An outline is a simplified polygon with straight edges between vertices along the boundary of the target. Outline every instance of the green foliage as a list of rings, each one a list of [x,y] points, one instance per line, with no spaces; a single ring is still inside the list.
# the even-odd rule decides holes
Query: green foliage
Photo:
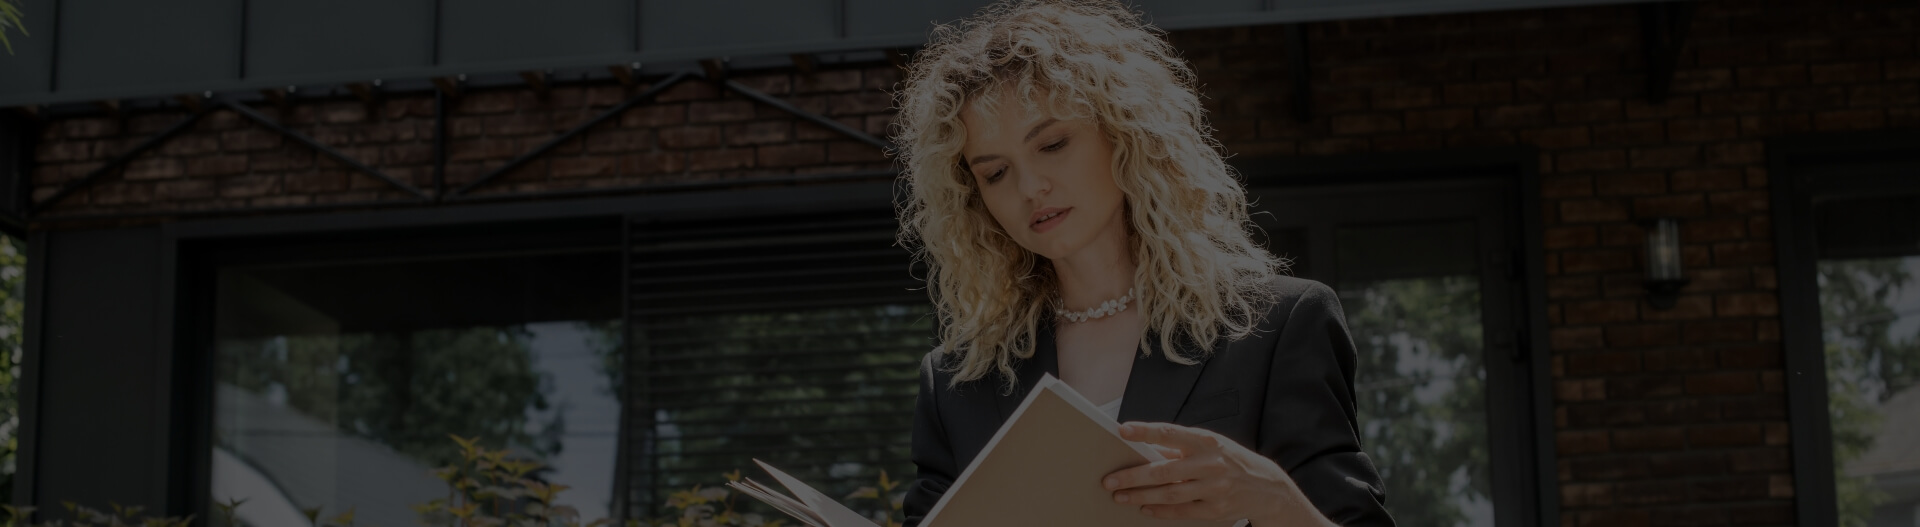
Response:
[[[23,322],[25,289],[26,252],[22,242],[10,236],[0,235],[0,496],[12,496],[18,439],[16,435],[19,425],[17,384],[21,376],[20,363],[23,354]]]
[[[528,411],[549,409],[530,349],[531,332],[523,326],[511,326],[334,335],[306,335],[221,343],[221,380],[258,394],[277,386],[285,391],[288,405],[304,414],[332,423],[340,430],[373,440],[432,466],[458,462],[461,453],[443,435],[452,430],[471,433],[485,443],[510,445],[544,456],[558,453],[564,425],[558,415],[529,432]]]
[[[1902,289],[1912,284],[1913,278],[1900,258],[1856,260],[1831,260],[1819,262],[1817,271],[1829,395],[1829,416],[1832,434],[1836,492],[1839,509],[1838,525],[1849,527],[1865,527],[1875,507],[1888,498],[1873,487],[1869,476],[1848,476],[1845,467],[1872,449],[1883,419],[1877,409],[1887,399],[1920,383],[1920,342],[1911,335],[1893,335],[1892,327],[1905,313],[1898,312],[1894,304]]]
[[[17,29],[24,36],[30,36],[24,27],[21,16],[21,12],[12,0],[0,0],[0,46],[4,46],[9,54],[13,53],[10,40],[6,33]]]
[[[4,527],[78,527],[89,526],[112,527],[187,527],[192,524],[193,516],[175,517],[151,517],[143,515],[144,507],[126,506],[116,503],[110,503],[111,513],[68,502],[61,502],[71,519],[46,521],[39,523],[32,523],[31,519],[36,509],[29,506],[0,506],[7,514]]]
[[[1356,394],[1365,448],[1376,459],[1395,517],[1423,525],[1463,525],[1470,522],[1462,504],[1491,501],[1482,329],[1478,280],[1471,276],[1388,280],[1343,286],[1340,295],[1358,352]]]

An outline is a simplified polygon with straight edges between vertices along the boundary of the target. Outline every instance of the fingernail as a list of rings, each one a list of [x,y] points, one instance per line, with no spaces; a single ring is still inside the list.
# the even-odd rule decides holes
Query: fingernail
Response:
[[[1115,488],[1118,484],[1117,478],[1107,478],[1104,482],[1105,487],[1110,490]]]

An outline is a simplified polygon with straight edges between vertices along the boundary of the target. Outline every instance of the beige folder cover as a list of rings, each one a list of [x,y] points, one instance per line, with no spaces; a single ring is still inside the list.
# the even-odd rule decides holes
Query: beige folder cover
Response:
[[[1114,471],[1166,459],[1150,446],[1120,439],[1116,422],[1057,378],[1046,374],[981,452],[960,475],[920,525],[924,527],[1046,527],[1075,526],[1148,527],[1226,527],[1240,523],[1153,519],[1140,513],[1137,506],[1115,503],[1100,481]],[[866,527],[874,524],[768,464],[759,464],[799,498],[787,498],[749,481],[729,485],[774,506],[807,509],[789,513],[804,523],[824,527]]]
[[[1046,375],[934,507],[922,524],[926,527],[1049,527],[1071,525],[1162,527],[1225,527],[1236,523],[1153,519],[1140,513],[1136,505],[1117,504],[1100,483],[1104,476],[1118,470],[1166,459],[1149,446],[1120,439],[1115,422],[1059,379]]]

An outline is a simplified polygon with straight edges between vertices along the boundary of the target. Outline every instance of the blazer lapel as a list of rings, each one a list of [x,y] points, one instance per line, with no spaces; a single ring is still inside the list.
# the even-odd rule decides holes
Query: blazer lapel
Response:
[[[1172,422],[1184,405],[1211,354],[1199,358],[1197,363],[1189,365],[1178,364],[1167,359],[1162,352],[1158,338],[1149,338],[1150,353],[1136,355],[1125,390],[1118,421]],[[1182,356],[1193,357],[1196,353],[1182,352]]]
[[[1010,395],[995,397],[1001,423],[1004,423],[1025,399],[1030,391],[1035,387],[1043,374],[1059,375],[1056,345],[1051,321],[1042,321],[1037,326],[1035,337],[1035,350],[1031,357],[1019,360],[1014,366],[1017,382],[1014,392]]]

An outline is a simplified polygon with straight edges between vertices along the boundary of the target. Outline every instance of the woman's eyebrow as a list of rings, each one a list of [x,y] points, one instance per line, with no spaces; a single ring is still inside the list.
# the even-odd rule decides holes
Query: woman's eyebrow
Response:
[[[1060,121],[1056,118],[1050,118],[1040,123],[1039,123],[1032,127],[1023,139],[1023,143],[1031,140],[1047,127]]]

